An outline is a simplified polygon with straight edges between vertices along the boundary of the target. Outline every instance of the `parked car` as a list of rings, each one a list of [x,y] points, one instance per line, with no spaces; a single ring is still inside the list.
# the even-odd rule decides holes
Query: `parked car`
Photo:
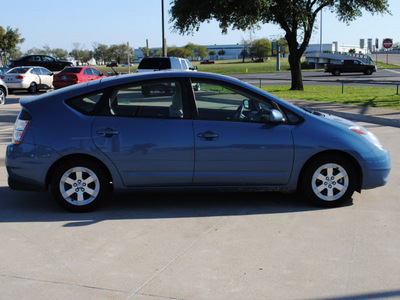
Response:
[[[357,59],[344,59],[346,60],[342,60],[340,64],[336,63],[332,63],[326,64],[323,71],[329,73],[330,73],[335,76],[339,76],[342,73],[364,73],[364,75],[371,75],[375,72],[377,71],[377,66],[374,64],[367,64]]]
[[[143,72],[166,71],[193,71],[197,70],[197,67],[193,67],[189,60],[187,59],[175,57],[146,57],[141,60],[136,71],[140,73]]]
[[[33,67],[30,66],[26,67],[17,67],[10,70],[4,75],[0,76],[6,83],[11,94],[15,90],[26,90],[31,93],[35,93],[42,89],[48,89],[53,88],[52,81],[53,83],[53,73],[45,68],[39,67]]]
[[[118,63],[116,62],[112,62],[110,63],[109,63],[105,66],[110,67],[118,67]]]
[[[53,84],[54,88],[56,89],[75,84],[94,80],[105,77],[102,73],[95,68],[83,66],[77,67],[69,67],[64,69],[57,74],[54,75]]]
[[[214,64],[215,62],[216,61],[208,60],[204,60],[199,63],[201,64]]]
[[[0,76],[5,74],[9,69],[10,71],[10,68],[4,67],[0,67]]]
[[[391,167],[389,153],[383,149],[376,136],[364,128],[344,119],[296,107],[253,86],[232,78],[214,74],[195,72],[153,72],[104,78],[44,94],[34,98],[20,99],[21,111],[15,123],[12,144],[7,146],[6,163],[9,187],[16,190],[45,190],[50,187],[55,200],[68,210],[81,212],[95,209],[105,199],[109,198],[110,192],[180,190],[265,190],[293,192],[297,190],[314,203],[323,206],[338,206],[349,200],[354,192],[378,187],[386,184]],[[169,91],[161,90],[149,96],[143,95],[142,88],[153,84],[170,87]],[[193,83],[201,85],[199,92],[193,89]]]
[[[35,54],[33,55],[27,55],[20,58],[16,60],[13,60],[9,62],[9,67],[11,68],[19,66],[40,66],[52,71],[59,71],[66,67],[72,66],[74,64],[71,62],[57,59],[47,55],[43,55]]]
[[[1,78],[0,80],[0,105],[4,105],[6,102],[6,98],[8,94],[8,90],[7,86],[3,80]]]

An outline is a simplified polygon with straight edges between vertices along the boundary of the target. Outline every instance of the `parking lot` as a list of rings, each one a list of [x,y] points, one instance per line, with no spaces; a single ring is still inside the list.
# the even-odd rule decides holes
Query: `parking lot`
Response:
[[[321,209],[312,206],[294,194],[266,193],[161,193],[117,195],[107,201],[102,209],[92,213],[74,214],[63,211],[52,199],[49,193],[11,191],[8,187],[5,167],[0,165],[0,287],[1,299],[283,299],[400,299],[400,220],[399,216],[400,156],[399,144],[400,128],[367,123],[361,124],[377,135],[384,147],[391,152],[392,169],[387,186],[354,194],[353,203],[341,208]],[[0,122],[0,157],[5,151],[5,146],[10,140],[13,122],[11,117]],[[17,114],[19,107],[16,96],[11,96],[9,104],[1,108],[3,116]]]

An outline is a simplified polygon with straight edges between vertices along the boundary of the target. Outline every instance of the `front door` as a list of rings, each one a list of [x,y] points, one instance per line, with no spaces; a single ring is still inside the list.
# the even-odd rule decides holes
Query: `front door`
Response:
[[[277,109],[277,105],[271,101],[265,99],[261,100],[240,90],[235,90],[220,83],[194,82],[200,88],[194,92],[198,113],[198,120],[194,120],[195,148],[195,164],[194,185],[283,185],[288,183],[291,175],[294,154],[292,133],[289,125],[283,124],[268,124],[268,116],[272,109]]]

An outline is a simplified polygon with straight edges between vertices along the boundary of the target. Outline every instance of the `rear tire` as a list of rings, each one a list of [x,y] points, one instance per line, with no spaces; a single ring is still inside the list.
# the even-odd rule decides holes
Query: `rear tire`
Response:
[[[334,70],[332,73],[332,75],[336,76],[340,76],[341,72],[338,70]]]
[[[356,175],[354,168],[348,160],[336,154],[330,154],[317,157],[307,165],[302,173],[300,187],[303,195],[315,205],[323,207],[338,207],[350,200],[354,192],[356,184]]]
[[[37,92],[38,91],[37,86],[38,85],[34,82],[32,82],[29,87],[28,89],[28,93],[29,92],[33,94]]]
[[[106,171],[97,163],[93,161],[85,159],[75,159],[70,161],[66,161],[60,164],[55,171],[52,177],[51,184],[51,190],[54,198],[64,209],[74,212],[86,212],[91,211],[99,207],[104,200],[110,195],[111,190],[110,181]]]

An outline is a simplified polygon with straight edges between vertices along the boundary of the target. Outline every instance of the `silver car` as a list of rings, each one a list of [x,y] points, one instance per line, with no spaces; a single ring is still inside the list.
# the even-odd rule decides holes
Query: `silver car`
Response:
[[[8,90],[7,86],[1,78],[0,81],[0,105],[1,105],[5,104],[6,98],[8,94]]]
[[[10,93],[15,90],[26,90],[31,93],[35,93],[42,89],[48,89],[53,88],[53,73],[47,69],[42,67],[33,67],[30,66],[26,67],[16,67],[8,71],[4,76],[4,80],[8,87]]]

